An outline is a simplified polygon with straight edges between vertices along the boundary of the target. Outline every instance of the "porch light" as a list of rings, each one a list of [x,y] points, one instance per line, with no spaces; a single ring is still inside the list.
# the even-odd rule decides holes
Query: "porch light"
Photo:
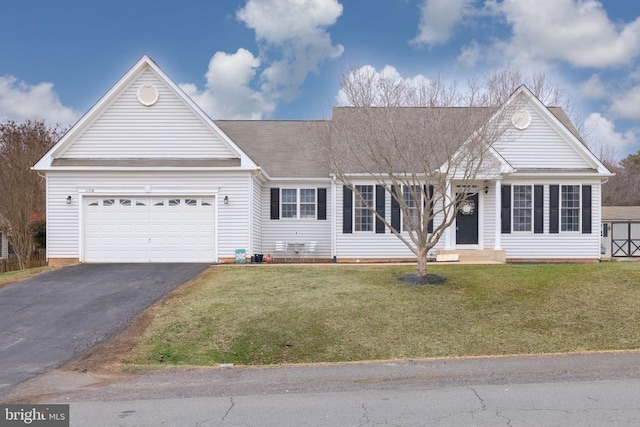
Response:
[[[488,194],[489,190],[489,186],[487,185],[485,185],[484,188],[484,193],[487,194]]]
[[[66,204],[69,204],[67,205],[71,204],[72,200],[72,196],[70,195],[68,195],[66,199]]]
[[[228,195],[225,195],[224,199],[223,200],[223,201],[226,206],[229,202],[229,198]]]

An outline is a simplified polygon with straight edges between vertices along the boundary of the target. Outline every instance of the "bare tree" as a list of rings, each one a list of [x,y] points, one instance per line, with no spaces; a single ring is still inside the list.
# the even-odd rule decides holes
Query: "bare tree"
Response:
[[[635,206],[640,205],[640,150],[636,153],[632,154],[617,162],[609,158],[604,159],[605,165],[617,175],[610,178],[608,182],[603,185],[603,205],[608,206]]]
[[[0,125],[0,218],[1,224],[8,232],[8,240],[13,247],[19,262],[20,268],[27,268],[30,256],[34,253],[35,245],[31,221],[35,214],[43,214],[45,210],[45,200],[44,179],[35,172],[31,168],[58,139],[61,133],[60,129],[47,127],[43,121],[27,121],[21,124],[11,121]]]
[[[482,182],[483,177],[499,166],[497,160],[491,153],[491,146],[504,135],[506,122],[503,118],[509,112],[492,103],[503,99],[491,93],[492,87],[471,84],[467,91],[461,91],[455,83],[448,83],[438,75],[434,80],[410,81],[377,75],[373,69],[364,67],[344,74],[342,80],[342,94],[351,107],[335,108],[332,120],[326,122],[320,145],[337,178],[355,195],[354,204],[367,210],[410,249],[417,257],[417,275],[424,278],[427,274],[428,254],[455,220],[457,211]],[[382,214],[369,195],[370,186],[362,186],[363,179],[375,182],[401,211],[403,220],[401,227],[388,216]]]

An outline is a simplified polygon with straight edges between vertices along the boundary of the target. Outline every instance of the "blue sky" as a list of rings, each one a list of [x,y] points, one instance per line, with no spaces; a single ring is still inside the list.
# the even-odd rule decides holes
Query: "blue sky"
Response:
[[[575,104],[574,117],[584,121],[587,137],[595,152],[605,150],[620,158],[640,150],[640,2],[616,0],[378,0],[236,0],[212,1],[112,0],[108,2],[25,0],[4,2],[0,19],[0,121],[39,118],[68,127],[84,113],[143,55],[147,54],[213,118],[311,119],[328,117],[338,95],[340,74],[354,67],[368,66],[409,80],[421,75],[428,79],[438,74],[461,83],[500,67],[511,66],[525,73],[543,72],[563,88]]]

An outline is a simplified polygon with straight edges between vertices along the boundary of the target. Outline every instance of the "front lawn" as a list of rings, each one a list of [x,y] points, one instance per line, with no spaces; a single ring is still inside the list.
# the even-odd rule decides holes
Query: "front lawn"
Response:
[[[496,265],[486,266],[448,265],[430,266],[429,272],[445,276],[448,283],[440,286],[415,286],[399,282],[397,277],[414,271],[414,266],[357,266],[335,265],[313,266],[249,266],[213,267],[197,281],[183,288],[159,307],[152,322],[123,362],[130,365],[166,364],[209,365],[221,363],[256,364],[353,361],[360,360],[501,354],[550,353],[590,350],[639,349],[640,345],[640,263],[619,263],[594,264],[526,265]]]
[[[39,267],[31,268],[23,270],[11,271],[13,272],[0,273],[0,287],[23,280],[24,280],[41,273],[49,270],[51,268],[44,266],[46,267]]]

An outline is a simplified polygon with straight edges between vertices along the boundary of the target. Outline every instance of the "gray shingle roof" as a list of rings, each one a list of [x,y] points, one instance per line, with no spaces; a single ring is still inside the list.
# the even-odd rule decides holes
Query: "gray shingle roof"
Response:
[[[333,108],[333,117],[331,122],[323,120],[300,121],[290,120],[215,120],[216,125],[257,164],[272,177],[328,178],[332,172],[328,162],[322,160],[318,144],[328,123],[332,123],[332,137],[334,141],[352,144],[366,141],[369,126],[365,123],[349,127],[349,124],[362,117],[363,108],[345,107]],[[371,113],[367,119],[391,122],[396,137],[404,135],[410,141],[427,141],[425,150],[430,152],[431,167],[438,167],[447,159],[448,153],[443,153],[439,156],[433,154],[433,148],[429,148],[428,143],[441,148],[437,150],[456,150],[473,132],[470,127],[457,129],[456,140],[447,141],[448,146],[444,149],[439,138],[433,138],[433,129],[427,129],[434,116],[452,123],[470,123],[466,119],[471,113],[486,121],[495,112],[495,108],[473,108],[463,107],[441,108],[419,108],[405,107],[393,108],[399,114],[394,114],[392,120],[383,107],[365,109]],[[575,136],[582,142],[582,138],[564,111],[558,107],[550,107],[549,111]],[[349,128],[349,137],[343,138],[335,134]],[[353,173],[361,172],[364,166],[353,164]],[[423,123],[424,127],[415,126],[416,123]]]
[[[602,206],[602,221],[621,221],[636,220],[640,220],[640,206]]]
[[[313,157],[317,152],[315,148],[318,142],[318,133],[324,121],[278,121],[256,120],[215,120],[216,125],[256,163],[272,177],[292,177],[313,178],[317,177],[328,178],[330,173],[328,164],[324,164]]]

